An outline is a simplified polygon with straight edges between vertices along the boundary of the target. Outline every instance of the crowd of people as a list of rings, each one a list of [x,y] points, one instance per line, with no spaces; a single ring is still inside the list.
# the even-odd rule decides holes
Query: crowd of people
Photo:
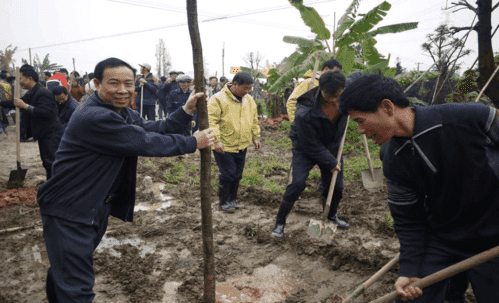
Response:
[[[231,214],[242,207],[236,203],[239,184],[242,179],[248,147],[254,143],[257,153],[261,148],[256,101],[248,94],[254,85],[252,74],[240,71],[231,79],[211,77],[206,83],[206,92],[194,94],[192,79],[180,71],[170,70],[170,78],[153,76],[149,63],[140,64],[140,75],[127,63],[114,57],[98,62],[93,73],[84,76],[62,69],[53,75],[44,72],[40,77],[30,65],[22,65],[19,85],[26,91],[22,98],[12,98],[12,76],[6,70],[0,73],[1,106],[7,109],[21,108],[21,132],[26,140],[32,138],[38,141],[42,161],[47,173],[47,181],[41,185],[37,195],[50,265],[47,276],[47,295],[49,302],[90,302],[94,297],[93,252],[106,232],[108,216],[112,215],[124,221],[132,221],[135,198],[137,161],[139,156],[160,157],[183,156],[213,145],[213,154],[219,169],[219,211]],[[387,180],[388,202],[400,244],[400,272],[394,288],[404,301],[408,299],[414,302],[464,302],[464,294],[470,282],[478,302],[496,302],[499,297],[499,261],[493,260],[424,289],[408,285],[441,269],[499,244],[499,115],[496,109],[482,104],[452,104],[428,107],[413,106],[396,81],[379,74],[363,75],[358,71],[344,77],[341,63],[331,58],[324,63],[317,78],[303,81],[289,94],[288,109],[291,121],[292,159],[290,177],[270,236],[283,239],[286,219],[296,201],[305,188],[310,170],[317,164],[321,171],[320,191],[324,208],[333,173],[338,172],[328,220],[347,230],[351,225],[338,217],[338,207],[343,195],[343,159],[336,158],[349,116],[358,124],[360,132],[381,146],[381,155]],[[199,131],[196,103],[203,95],[207,95],[209,129]]]

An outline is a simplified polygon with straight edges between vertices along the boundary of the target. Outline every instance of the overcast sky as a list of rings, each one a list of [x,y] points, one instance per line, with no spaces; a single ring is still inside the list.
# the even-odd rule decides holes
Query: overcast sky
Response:
[[[2,23],[0,34],[0,49],[10,44],[19,48],[14,57],[17,66],[21,66],[21,58],[29,59],[29,47],[33,58],[36,53],[42,59],[49,52],[51,62],[61,64],[69,70],[73,69],[73,57],[78,72],[92,72],[99,61],[109,57],[117,57],[126,61],[136,68],[142,63],[149,63],[156,74],[156,61],[155,52],[159,39],[163,39],[170,54],[173,69],[193,73],[192,48],[188,29],[185,1],[135,0],[24,0],[20,1],[0,0],[0,19]],[[198,15],[205,66],[213,76],[216,71],[219,78],[223,73],[231,79],[230,66],[245,66],[243,58],[247,52],[258,52],[270,63],[279,62],[294,51],[296,46],[282,42],[283,36],[315,37],[302,20],[298,10],[291,6],[287,0],[198,0]],[[421,49],[421,44],[426,41],[426,35],[432,32],[440,24],[448,20],[450,26],[469,26],[474,18],[470,10],[462,10],[456,13],[441,10],[446,7],[446,0],[387,0],[393,6],[379,26],[408,22],[419,22],[418,29],[396,34],[378,35],[376,48],[385,56],[391,55],[390,66],[395,66],[397,56],[401,59],[402,66],[410,70],[416,68],[419,61],[421,70],[426,69],[434,62]],[[329,29],[333,32],[335,11],[337,22],[350,4],[351,0],[305,0],[305,4],[314,7],[322,16]],[[465,46],[475,51],[464,60],[469,67],[477,56],[477,33],[472,31]],[[382,0],[362,0],[358,12],[365,13],[380,4]],[[499,9],[492,14],[492,25],[494,30],[499,20]],[[499,51],[499,32],[493,39],[493,48],[495,52]],[[222,50],[225,42],[225,68],[222,72]],[[456,35],[459,39],[467,32],[463,31]]]

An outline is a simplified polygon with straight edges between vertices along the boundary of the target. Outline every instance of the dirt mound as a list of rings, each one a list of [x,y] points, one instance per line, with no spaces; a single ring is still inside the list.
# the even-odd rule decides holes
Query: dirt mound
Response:
[[[5,208],[11,207],[15,205],[30,206],[35,206],[37,201],[36,198],[37,194],[38,186],[27,186],[27,187],[11,189],[4,188],[0,188],[0,207]]]

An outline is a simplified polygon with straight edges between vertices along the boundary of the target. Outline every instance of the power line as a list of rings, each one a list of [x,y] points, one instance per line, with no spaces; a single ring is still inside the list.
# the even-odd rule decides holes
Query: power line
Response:
[[[30,48],[32,49],[36,49],[64,45],[90,41],[108,38],[110,38],[128,35],[152,31],[157,30],[170,28],[183,26],[187,25],[186,21],[181,23],[178,23],[169,25],[146,29],[123,33],[107,35],[103,36],[84,39],[77,40],[66,42],[50,45],[35,47]],[[284,6],[270,8],[266,8],[261,10],[257,10],[244,12],[232,15],[219,15],[210,19],[199,21],[199,23],[204,23],[228,19],[255,14],[264,13],[279,10],[292,8],[292,6],[288,5]],[[318,1],[307,3],[307,5],[316,4],[333,1],[331,0],[321,0],[323,1]],[[167,6],[166,10],[174,11],[180,8],[172,6]],[[113,2],[121,2],[116,0],[107,0]],[[29,48],[20,50],[20,51],[24,51],[29,50]],[[247,21],[253,24],[256,21]],[[238,19],[233,21],[239,21]],[[287,25],[286,28],[290,28]],[[130,3],[124,3],[127,4],[132,4]],[[142,2],[140,2],[142,7]]]

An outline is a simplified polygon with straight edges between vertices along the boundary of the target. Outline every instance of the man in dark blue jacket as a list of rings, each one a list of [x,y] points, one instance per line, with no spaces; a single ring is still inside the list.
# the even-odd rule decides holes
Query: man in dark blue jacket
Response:
[[[54,161],[56,152],[63,132],[63,128],[57,114],[57,106],[53,94],[41,85],[38,81],[38,75],[32,66],[25,64],[20,69],[20,84],[21,88],[29,90],[21,99],[14,99],[13,105],[18,107],[27,113],[22,115],[21,124],[21,129],[26,128],[26,138],[32,138],[38,140],[39,150],[43,165],[46,171],[47,181],[52,177],[52,165]]]
[[[79,103],[70,95],[68,95],[67,89],[63,86],[59,86],[53,89],[53,94],[55,99],[58,104],[58,116],[61,123],[64,129],[65,129],[73,113],[76,109],[80,103]]]
[[[166,105],[166,101],[167,95],[165,92],[165,86],[170,84],[166,82],[166,77],[162,76],[164,77],[160,77],[161,83],[158,84],[157,97],[159,105],[158,113],[159,119],[163,119],[163,112],[165,119],[167,116]]]
[[[145,118],[147,116],[148,121],[155,121],[156,113],[155,109],[157,96],[156,95],[157,87],[153,79],[153,75],[154,74],[150,73],[151,67],[149,64],[145,63],[140,65],[142,74],[141,78],[136,81],[135,86],[135,91],[138,92],[137,99],[137,109],[136,109],[139,113],[141,110],[141,103],[143,103],[142,114],[142,118]],[[143,96],[142,93],[142,88],[143,90]]]
[[[110,58],[96,64],[94,83],[97,91],[84,103],[79,106],[73,114],[64,133],[53,167],[54,176],[40,187],[37,196],[42,218],[45,241],[50,262],[47,279],[47,295],[50,303],[57,302],[91,302],[95,295],[92,290],[94,284],[93,259],[92,253],[100,242],[107,228],[108,216],[112,215],[124,221],[133,221],[133,216],[136,192],[136,173],[138,156],[159,157],[169,157],[192,152],[213,145],[214,136],[211,130],[200,131],[190,138],[181,135],[190,125],[197,100],[203,93],[194,94],[185,105],[170,116],[167,120],[146,122],[133,110],[127,107],[134,94],[134,77],[135,71],[128,63],[116,58]]]
[[[181,86],[178,89],[171,91],[167,98],[167,112],[172,113],[183,106],[188,99],[190,94],[193,92],[189,89],[189,85],[191,78],[186,75],[182,75],[177,78],[177,80]],[[197,119],[198,115],[197,112],[192,116],[191,128],[187,129],[184,135],[189,136],[191,135],[191,131],[197,124]]]
[[[345,89],[340,99],[340,110],[359,124],[359,133],[364,134],[378,144],[388,143],[384,151],[383,159],[384,173],[387,179],[388,201],[396,232],[400,242],[400,271],[395,287],[402,300],[410,299],[414,302],[443,302],[450,279],[437,283],[422,290],[414,286],[404,287],[420,279],[499,244],[499,117],[497,109],[480,104],[449,104],[427,107],[411,107],[399,84],[395,80],[379,75],[364,76]],[[479,302],[497,302],[499,294],[499,259],[495,259],[467,270],[467,276],[472,285],[475,296]]]
[[[342,197],[343,187],[342,160],[336,159],[338,150],[347,124],[347,116],[340,113],[338,107],[338,99],[345,85],[345,78],[340,71],[327,71],[321,75],[318,86],[299,97],[298,103],[302,98],[312,100],[313,105],[311,108],[305,107],[297,107],[295,120],[291,127],[290,137],[293,142],[292,150],[293,154],[292,165],[292,181],[287,187],[277,215],[276,225],[271,235],[281,238],[284,236],[284,228],[287,216],[298,198],[305,188],[307,179],[310,171],[316,164],[320,167],[322,177],[324,184],[321,195],[326,199],[332,177],[332,173],[335,169],[339,171],[328,216],[329,220],[338,223],[339,227],[346,228],[350,227],[347,222],[338,218],[337,213],[338,204]]]

